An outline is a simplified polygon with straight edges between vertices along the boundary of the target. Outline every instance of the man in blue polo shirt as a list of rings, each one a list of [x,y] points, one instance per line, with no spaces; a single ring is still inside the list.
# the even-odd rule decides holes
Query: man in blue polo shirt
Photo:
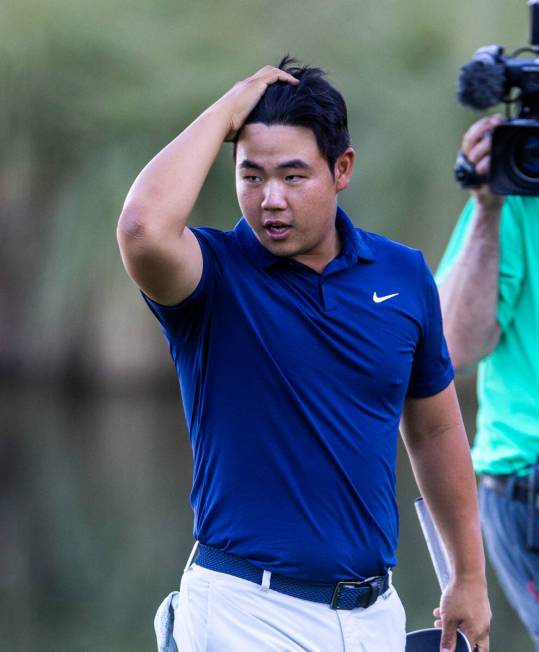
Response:
[[[286,58],[278,68],[267,66],[238,84],[194,121],[144,168],[128,193],[117,231],[124,264],[163,327],[177,369],[194,458],[192,501],[198,550],[182,579],[181,590],[161,612],[171,630],[170,649],[191,650],[278,650],[403,652],[405,642],[404,612],[390,580],[397,542],[398,518],[395,496],[395,456],[400,418],[416,477],[443,536],[453,563],[453,576],[436,613],[443,627],[442,649],[454,650],[455,629],[460,626],[481,652],[488,649],[489,612],[474,481],[467,442],[452,381],[453,372],[443,337],[437,289],[420,252],[356,228],[337,204],[337,194],[349,184],[356,156],[350,145],[344,100],[318,69],[297,66]],[[187,221],[210,168],[224,140],[234,141],[237,196],[244,216],[232,231],[187,227]]]

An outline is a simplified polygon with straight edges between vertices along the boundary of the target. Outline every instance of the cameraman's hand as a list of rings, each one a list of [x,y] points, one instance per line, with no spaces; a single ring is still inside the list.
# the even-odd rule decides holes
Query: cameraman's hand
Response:
[[[224,112],[229,128],[225,140],[229,141],[234,139],[249,114],[261,98],[269,86],[279,81],[297,85],[300,81],[283,70],[267,65],[248,78],[237,83],[221,98],[210,109]]]
[[[488,174],[490,164],[491,138],[492,130],[497,126],[503,122],[502,116],[499,114],[483,118],[472,125],[464,135],[462,143],[462,150],[464,154],[475,167],[478,174],[484,175]],[[497,195],[492,192],[487,183],[470,191],[479,207],[486,211],[500,211],[504,200],[503,196]]]

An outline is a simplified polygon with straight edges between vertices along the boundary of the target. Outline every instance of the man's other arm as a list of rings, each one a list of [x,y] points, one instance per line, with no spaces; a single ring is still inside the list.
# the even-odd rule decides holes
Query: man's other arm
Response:
[[[491,615],[487,594],[485,574],[485,563],[478,511],[476,487],[467,438],[454,386],[452,382],[445,390],[431,397],[416,399],[407,399],[401,424],[402,435],[412,466],[417,483],[443,539],[451,561],[452,573],[450,582],[442,596],[439,609],[435,610],[436,626],[441,625],[443,629],[441,649],[454,650],[456,628],[460,628],[468,637],[472,645],[478,645],[480,652],[488,651],[488,634]]]
[[[467,239],[461,252],[439,289],[444,325],[444,332],[453,364],[459,370],[473,366],[494,349],[500,337],[500,330],[497,319],[499,264],[500,257],[499,244],[499,233],[503,198],[493,194],[486,184],[471,192],[474,203],[474,212]],[[492,116],[476,122],[463,137],[462,151],[475,166],[479,174],[487,174],[490,161],[491,131],[502,119],[498,116]]]
[[[118,223],[117,236],[124,265],[130,276],[145,293],[157,302],[167,305],[177,304],[192,293],[200,281],[203,266],[202,255],[197,239],[186,226],[203,184],[223,142],[233,137],[270,84],[280,81],[296,84],[298,80],[282,70],[267,65],[250,77],[234,85],[232,89],[202,114],[149,162],[137,177],[128,194]]]

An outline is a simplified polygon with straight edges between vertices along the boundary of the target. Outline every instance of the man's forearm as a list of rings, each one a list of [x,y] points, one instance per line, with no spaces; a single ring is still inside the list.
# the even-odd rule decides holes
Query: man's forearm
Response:
[[[462,628],[473,644],[478,643],[481,650],[488,648],[488,629],[490,618],[485,576],[485,563],[480,526],[475,481],[467,439],[453,382],[446,389],[433,396],[420,399],[407,399],[401,424],[403,437],[419,487],[442,537],[450,559],[452,572],[449,584],[444,590],[439,607],[435,612],[438,624],[443,627],[441,648],[452,649],[456,627]]]
[[[457,369],[471,366],[491,351],[497,343],[500,334],[497,318],[499,263],[499,234],[501,214],[501,206],[484,208],[476,203],[472,226],[465,245],[458,259],[440,288],[440,294],[444,324],[444,331],[453,363]]]
[[[475,479],[467,437],[461,415],[454,383],[451,383],[445,390],[431,397],[420,399],[408,399],[405,404],[401,426],[404,441],[418,485],[445,542],[456,572],[463,574],[484,573],[484,563],[482,541],[480,531]]]
[[[459,579],[482,579],[484,575],[484,557],[479,522],[475,480],[466,436],[463,428],[450,428],[439,434],[414,443],[406,442],[417,482],[427,503],[446,546],[451,562],[454,576]]]
[[[442,627],[441,648],[445,650],[453,649],[455,629],[460,627],[472,644],[479,643],[478,650],[488,650],[488,632],[491,615],[488,601],[484,555],[481,535],[474,477],[464,428],[460,426],[436,433],[432,436],[408,445],[416,479],[442,537],[450,560],[451,572],[449,582],[443,592],[439,607],[434,610],[436,626]]]

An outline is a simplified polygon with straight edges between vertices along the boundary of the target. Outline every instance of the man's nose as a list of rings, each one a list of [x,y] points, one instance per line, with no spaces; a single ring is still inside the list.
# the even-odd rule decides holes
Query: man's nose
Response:
[[[284,210],[286,207],[286,200],[284,190],[278,181],[269,181],[265,186],[263,200],[261,206],[263,210]]]

